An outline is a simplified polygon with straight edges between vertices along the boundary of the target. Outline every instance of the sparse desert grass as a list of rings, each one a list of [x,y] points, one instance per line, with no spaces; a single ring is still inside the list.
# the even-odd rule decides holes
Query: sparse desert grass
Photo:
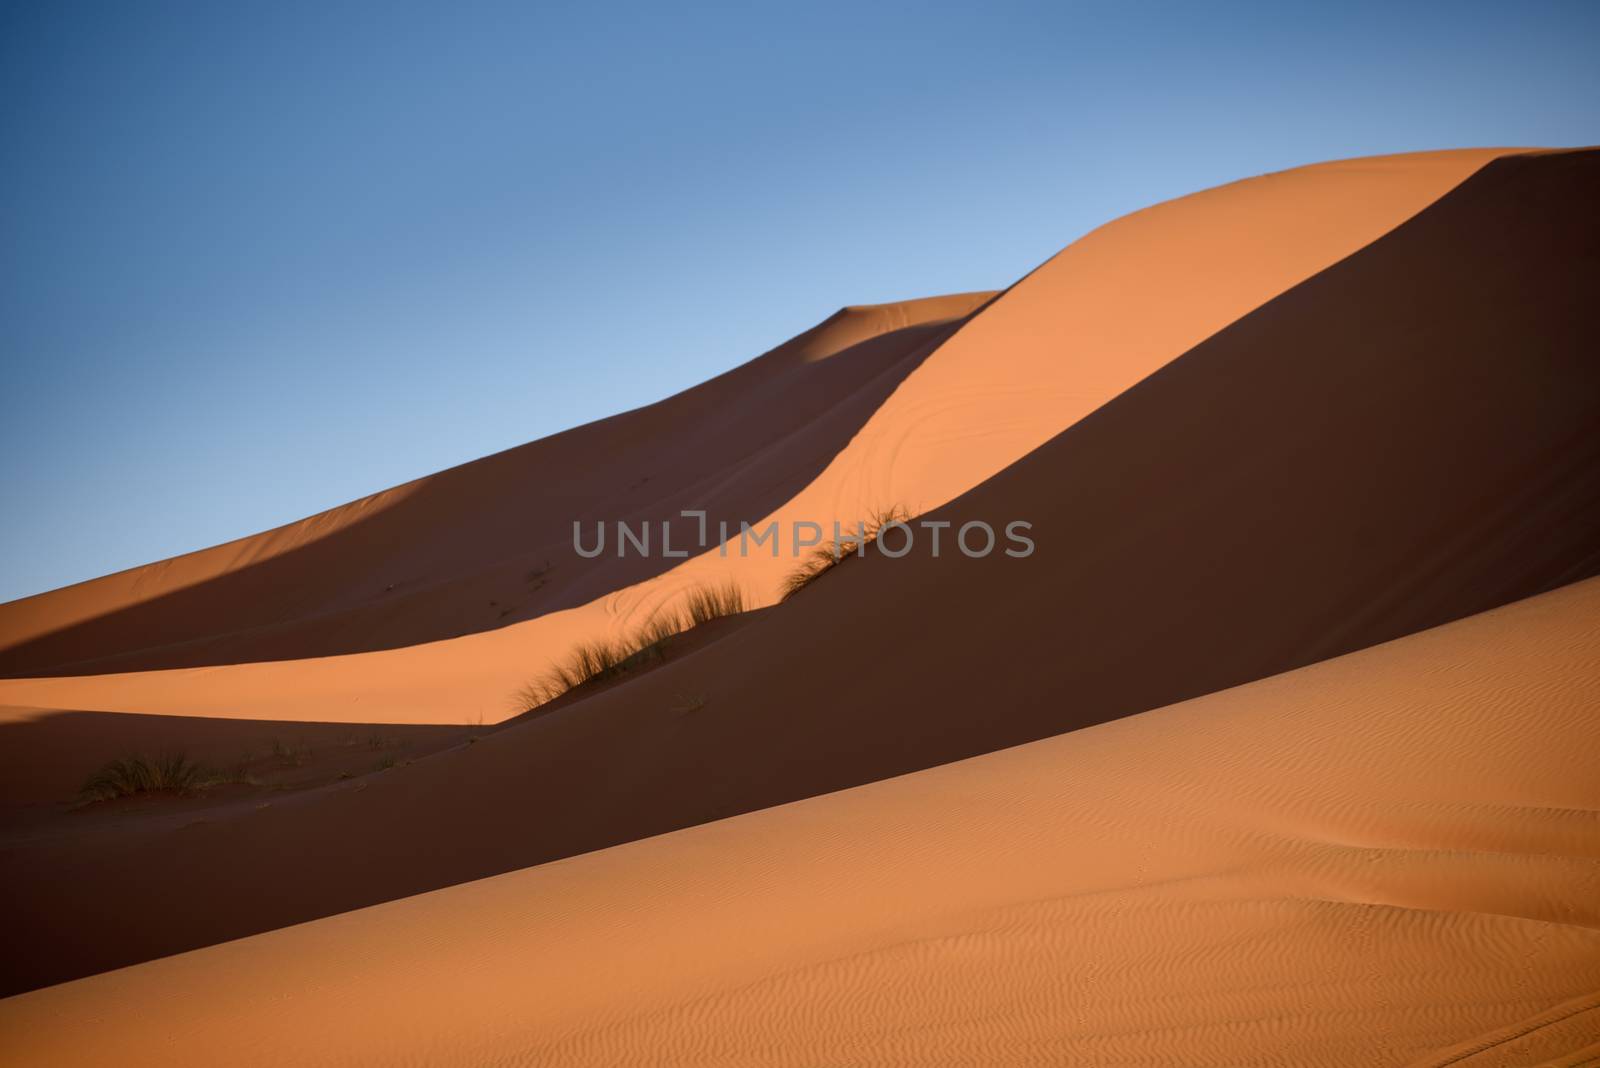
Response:
[[[681,607],[659,610],[636,632],[621,639],[584,642],[575,647],[563,660],[552,665],[548,671],[519,690],[515,696],[516,703],[524,711],[530,711],[588,683],[610,680],[626,673],[664,660],[668,640],[696,626],[746,611],[746,602],[742,588],[732,582],[714,587],[698,587],[686,596]]]
[[[846,537],[825,542],[812,550],[797,567],[780,582],[780,601],[786,601],[824,574],[853,556],[858,555],[875,542],[883,529],[892,524],[908,522],[911,517],[905,508],[897,505],[891,508],[879,510],[867,519],[857,524],[855,531]]]
[[[744,612],[747,608],[742,587],[730,582],[717,587],[698,587],[690,592],[686,599],[686,606],[689,622],[683,629]]]
[[[182,752],[153,758],[137,755],[110,761],[87,779],[80,790],[80,798],[87,803],[143,794],[160,793],[187,796],[211,786],[243,780],[241,776],[224,774],[192,762]]]
[[[269,756],[282,767],[297,767],[307,762],[312,754],[311,746],[302,742],[293,742],[286,744],[275,736],[271,741]]]

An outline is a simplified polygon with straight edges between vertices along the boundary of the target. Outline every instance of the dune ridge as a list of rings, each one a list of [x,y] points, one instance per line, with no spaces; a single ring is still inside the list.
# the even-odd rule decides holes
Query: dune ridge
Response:
[[[922,312],[972,316],[915,336],[928,349],[887,395],[873,394],[871,414],[852,420],[854,435],[757,526],[776,520],[785,533],[795,519],[848,523],[897,502],[920,512],[944,504],[1007,466],[1237,318],[1392,230],[1505,150],[1478,149],[1321,164],[1237,182],[1134,213],[1084,237],[991,302],[981,293]],[[513,710],[505,697],[525,682],[530,667],[557,658],[579,641],[615,638],[694,585],[738,581],[756,603],[771,603],[790,560],[705,554],[632,585],[617,575],[641,575],[640,566],[577,567],[549,548],[516,557],[515,570],[556,553],[559,571],[578,576],[585,591],[523,623],[402,649],[308,660],[237,664],[218,669],[98,674],[78,679],[0,681],[0,702],[37,707],[358,722],[373,718],[429,724],[503,719]],[[377,605],[373,616],[391,637],[417,613]],[[13,647],[9,671],[74,632]],[[263,656],[262,634],[228,645],[230,660],[249,661]],[[96,660],[96,673],[139,664],[136,656]],[[665,503],[667,515],[706,501],[684,495]],[[427,600],[417,606],[433,629],[439,606]],[[502,598],[503,584],[477,590],[486,602]],[[638,510],[619,501],[615,518],[627,518]],[[114,615],[102,624],[88,621],[84,636],[121,618]],[[553,510],[563,499],[555,493],[540,504]],[[768,466],[754,465],[755,476],[770,480]],[[588,517],[571,508],[561,520]],[[583,467],[581,478],[605,480]],[[357,642],[387,644],[368,635]]]
[[[470,1064],[1257,1064],[1578,1064],[1589,1049],[1600,967],[1600,786],[1592,772],[1600,747],[1600,580],[1591,580],[1489,613],[1227,691],[997,753],[170,958],[0,1001],[0,1032],[16,1057],[29,1064],[127,1063]]]

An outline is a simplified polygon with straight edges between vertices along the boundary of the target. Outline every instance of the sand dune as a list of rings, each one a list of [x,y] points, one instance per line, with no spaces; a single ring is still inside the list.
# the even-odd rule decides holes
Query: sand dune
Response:
[[[14,914],[48,919],[14,933],[10,990],[66,979],[940,764],[1199,696],[1424,629],[1593,574],[1600,545],[1600,465],[1593,456],[1600,404],[1592,355],[1600,328],[1582,280],[1599,226],[1592,200],[1594,152],[1501,159],[1381,240],[1240,319],[934,515],[1035,522],[1039,551],[1027,561],[945,555],[859,561],[693,653],[600,694],[364,783],[336,785],[180,829],[153,825],[91,850],[74,841],[19,843],[7,849]],[[337,672],[359,657],[305,664]],[[291,887],[282,885],[283,857],[298,865]],[[249,665],[214,672],[286,670],[287,665]]]
[[[1600,581],[1590,581],[1448,626],[1225,692],[980,758],[175,957],[0,1002],[0,1030],[15,1062],[33,1064],[865,1064],[1469,1064],[1474,1066],[1591,1063],[1600,1031],[1600,784],[1593,772],[1600,749]]]
[[[1084,237],[966,321],[985,294],[855,313],[680,398],[495,457],[246,542],[7,606],[0,614],[11,648],[0,660],[10,674],[68,666],[77,673],[180,663],[216,663],[377,648],[499,627],[467,638],[349,657],[45,681],[0,681],[0,701],[26,706],[270,719],[460,723],[509,715],[508,693],[579,640],[624,632],[694,585],[736,579],[757,602],[771,602],[788,561],[706,555],[655,576],[637,559],[592,565],[571,553],[569,521],[670,515],[687,506],[766,521],[850,522],[896,502],[920,511],[940,506],[1001,470],[1240,316],[1385,234],[1495,157],[1499,150],[1470,150],[1322,164],[1242,181],[1135,213]],[[838,370],[845,411],[826,418],[801,405],[813,423],[761,451],[776,410],[791,428],[792,381],[831,351],[823,366],[869,363],[871,372]],[[711,411],[732,403],[738,413],[677,440]],[[636,471],[675,471],[639,486]],[[463,559],[497,562],[463,575]],[[596,467],[621,442],[622,458]],[[514,489],[538,481],[538,496]]]
[[[816,327],[733,371],[660,402],[406,484],[259,535],[12,603],[0,608],[0,671],[13,675],[50,670],[78,673],[312,656],[399,646],[479,631],[587,602],[660,571],[673,561],[635,557],[583,561],[571,551],[571,523],[596,519],[658,523],[691,501],[715,517],[755,518],[792,495],[826,464],[899,381],[991,293],[977,293],[844,309]]]

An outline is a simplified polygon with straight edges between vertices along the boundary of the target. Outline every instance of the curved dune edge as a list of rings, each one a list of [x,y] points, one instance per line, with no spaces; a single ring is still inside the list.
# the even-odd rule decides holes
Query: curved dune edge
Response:
[[[1592,773],[1600,742],[1600,580],[1591,580],[1443,627],[1210,696],[1002,752],[93,977],[0,1002],[0,1034],[11,1059],[27,1064],[364,1063],[484,1064],[1165,1063],[1441,1064],[1448,1050],[1476,1068],[1549,1060],[1583,1045],[1555,1010],[1600,988],[1600,783]]]
[[[910,373],[817,479],[757,526],[776,519],[784,532],[795,519],[849,522],[896,502],[920,511],[942,505],[1004,468],[1229,323],[1393,229],[1508,149],[1476,149],[1326,163],[1241,181],[1150,208],[1115,221],[1076,242],[982,310]],[[722,557],[711,551],[663,574],[576,607],[496,630],[403,648],[343,656],[64,678],[0,680],[0,703],[32,707],[331,722],[467,723],[500,721],[515,710],[508,695],[579,641],[624,632],[696,585],[736,580],[758,604],[770,602],[792,559]]]

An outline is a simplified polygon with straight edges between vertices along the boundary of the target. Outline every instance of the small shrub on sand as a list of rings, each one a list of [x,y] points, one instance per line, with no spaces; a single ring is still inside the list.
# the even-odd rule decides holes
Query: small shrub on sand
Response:
[[[541,678],[530,683],[519,692],[519,699],[527,709],[532,709],[588,682],[609,680],[634,667],[641,666],[658,658],[660,642],[669,636],[648,625],[644,637],[612,641],[598,641],[581,643],[572,650],[563,661],[553,664]]]
[[[665,659],[665,646],[668,640],[696,626],[745,611],[746,604],[742,588],[732,582],[718,587],[699,587],[688,594],[681,608],[659,611],[636,632],[621,639],[581,643],[543,675],[518,691],[514,698],[522,711],[530,711],[588,683],[606,681]]]
[[[139,755],[109,762],[87,779],[79,792],[85,801],[97,801],[148,793],[169,793],[179,796],[186,796],[219,780],[215,774],[188,760],[182,753],[150,759]]]
[[[874,543],[883,529],[894,523],[906,523],[911,517],[904,508],[898,505],[892,508],[879,510],[866,520],[858,524],[855,531],[840,539],[827,541],[813,549],[798,566],[783,579],[780,585],[780,601],[788,600],[818,578]]]
[[[698,587],[689,594],[686,600],[686,609],[689,621],[682,629],[700,625],[717,619],[742,613],[747,608],[742,587],[730,582],[718,587]]]

